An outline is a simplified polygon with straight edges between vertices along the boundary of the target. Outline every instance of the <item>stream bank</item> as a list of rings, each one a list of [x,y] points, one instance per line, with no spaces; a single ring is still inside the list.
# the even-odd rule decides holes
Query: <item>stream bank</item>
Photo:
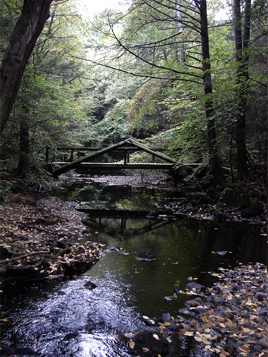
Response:
[[[84,215],[76,211],[77,204],[73,202],[64,202],[55,197],[39,197],[37,200],[30,195],[19,193],[10,193],[5,195],[0,217],[2,222],[0,240],[0,281],[2,289],[15,284],[23,285],[45,280],[63,279],[75,275],[80,274],[88,269],[98,261],[101,257],[101,249],[99,245],[89,241],[81,243],[83,231],[85,228],[82,222]]]
[[[11,286],[11,294],[3,294],[4,307],[1,323],[5,330],[3,350],[12,355],[26,356],[21,348],[32,348],[31,354],[45,356],[63,355],[68,356],[130,356],[140,344],[143,356],[157,356],[161,350],[161,356],[199,356],[220,355],[216,352],[204,350],[204,334],[211,334],[201,326],[201,311],[207,303],[204,292],[203,299],[184,305],[191,297],[185,289],[190,280],[210,288],[220,278],[219,274],[235,267],[240,262],[261,261],[265,264],[265,244],[266,238],[262,219],[256,217],[251,220],[237,217],[234,222],[203,213],[208,208],[205,193],[193,186],[189,187],[187,200],[181,197],[187,190],[161,186],[162,182],[157,182],[144,196],[142,187],[115,186],[112,177],[107,185],[95,182],[96,192],[92,190],[93,182],[87,178],[80,183],[69,183],[65,185],[74,189],[70,194],[77,202],[65,202],[55,198],[39,196],[36,201],[31,195],[26,199],[27,193],[8,196],[10,204],[3,209],[15,207],[16,217],[12,224],[13,214],[3,216],[12,234],[8,238],[16,237],[15,241],[24,243],[40,237],[40,242],[50,228],[45,221],[52,223],[50,234],[56,241],[64,239],[66,243],[73,242],[82,246],[88,238],[98,249],[102,258],[86,272],[71,279],[63,279],[63,274],[56,273],[48,286],[42,287],[35,283],[28,293],[20,295],[19,286]],[[117,226],[108,219],[96,220],[96,225],[87,226],[86,236],[83,223],[85,216],[75,210],[78,200],[91,201],[93,207],[101,205],[110,209],[107,198],[113,192],[116,200],[132,192],[132,203],[147,205],[151,194],[154,208],[173,207],[173,213],[159,216],[151,212],[158,223],[155,230],[144,230],[140,220],[132,223],[140,228],[137,236],[133,229],[129,235],[129,224],[118,234]],[[142,250],[150,250],[156,259],[148,263],[136,260]],[[145,344],[146,337],[156,342],[155,333],[166,349],[156,350]],[[230,354],[231,350],[220,344],[225,338],[219,335],[216,346],[213,339],[209,346]],[[212,298],[219,299],[220,306],[226,292],[219,285]],[[22,222],[22,211],[26,208],[24,216],[26,225],[33,220],[35,228],[26,229]],[[178,317],[188,310],[191,323]],[[55,256],[65,248],[56,246],[53,239],[53,247]],[[227,316],[223,312],[221,323],[230,328]],[[92,290],[86,288],[91,280],[97,287]],[[224,285],[232,281],[236,284],[235,273]],[[157,193],[160,187],[166,194],[160,197]],[[227,301],[235,291],[230,286]],[[199,334],[193,334],[195,321]],[[251,307],[253,312],[258,307],[254,301]],[[66,188],[61,195],[68,200]],[[59,212],[67,209],[65,219]],[[149,326],[148,320],[154,320],[155,326]],[[141,178],[136,178],[136,182],[142,184]],[[212,320],[211,315],[206,315],[208,321]],[[262,347],[261,353],[266,353],[266,348]],[[207,335],[205,342],[210,341]]]
[[[88,269],[101,258],[101,247],[90,241],[81,243],[85,227],[82,220],[87,216],[76,210],[85,186],[122,187],[122,188],[130,187],[139,189],[143,188],[152,192],[156,190],[169,193],[167,197],[155,203],[155,211],[153,215],[157,216],[157,211],[165,210],[169,212],[162,218],[170,221],[183,217],[191,218],[200,220],[245,222],[260,225],[263,237],[267,236],[266,229],[265,204],[265,188],[255,183],[249,183],[241,188],[241,185],[230,184],[223,188],[205,189],[204,185],[199,184],[174,186],[173,181],[167,181],[167,177],[154,171],[147,174],[125,176],[96,176],[89,178],[82,175],[67,175],[62,177],[61,181],[46,185],[28,183],[23,189],[23,193],[9,193],[4,196],[0,213],[1,222],[0,247],[0,283],[2,288],[10,284],[69,277],[83,272]],[[61,195],[64,200],[48,196],[54,192],[57,196],[63,188]],[[23,184],[18,181],[15,185],[19,186]]]

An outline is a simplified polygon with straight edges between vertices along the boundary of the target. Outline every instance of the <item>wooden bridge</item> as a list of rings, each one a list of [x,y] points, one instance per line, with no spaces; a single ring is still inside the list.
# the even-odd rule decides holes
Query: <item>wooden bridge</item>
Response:
[[[77,148],[58,148],[58,150],[65,151],[71,150],[71,162],[61,161],[49,161],[49,151],[47,148],[46,159],[48,168],[53,174],[55,178],[64,173],[74,169],[80,173],[89,173],[93,174],[97,172],[109,173],[114,170],[131,169],[154,169],[173,170],[174,161],[172,158],[158,150],[157,151],[147,147],[135,140],[131,139],[127,139],[117,144],[115,144],[105,148],[89,148],[85,147]],[[130,154],[136,151],[143,151],[152,155],[152,162],[148,163],[130,163],[129,160]],[[123,163],[119,162],[93,162],[97,157],[101,157],[105,154],[117,151],[123,154]],[[91,151],[91,153],[80,158],[82,151]],[[78,159],[73,160],[73,154],[75,150],[78,154]],[[155,160],[156,157],[164,161],[163,163],[156,163]]]

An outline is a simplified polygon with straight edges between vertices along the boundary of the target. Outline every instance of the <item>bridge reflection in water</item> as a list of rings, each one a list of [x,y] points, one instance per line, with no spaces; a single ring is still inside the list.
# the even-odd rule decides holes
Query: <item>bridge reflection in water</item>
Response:
[[[89,225],[94,226],[100,230],[110,234],[118,234],[118,230],[122,235],[135,234],[135,235],[140,234],[157,229],[166,225],[173,221],[179,219],[172,212],[167,210],[161,211],[156,211],[124,210],[119,210],[113,209],[109,210],[105,209],[93,209],[81,206],[77,210],[88,214],[88,219],[85,220],[85,223]],[[133,220],[135,220],[135,224],[131,224]],[[120,222],[119,226],[116,222]]]

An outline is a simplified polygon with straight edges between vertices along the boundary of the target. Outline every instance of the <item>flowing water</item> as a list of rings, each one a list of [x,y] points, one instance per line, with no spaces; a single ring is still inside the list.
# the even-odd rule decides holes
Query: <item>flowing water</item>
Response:
[[[129,356],[126,345],[117,338],[118,334],[146,330],[142,316],[158,317],[167,312],[174,316],[178,315],[185,302],[188,298],[183,295],[172,301],[165,301],[165,297],[173,294],[174,288],[184,289],[190,278],[198,278],[198,282],[211,287],[214,281],[211,272],[217,271],[219,267],[235,266],[240,262],[244,263],[260,261],[266,264],[266,242],[260,235],[260,227],[254,224],[205,221],[184,218],[176,220],[164,215],[156,220],[132,217],[128,218],[99,218],[95,217],[87,220],[88,224],[84,239],[89,239],[104,245],[105,254],[98,263],[87,272],[71,280],[42,285],[37,285],[20,290],[13,289],[12,294],[2,297],[2,317],[7,320],[2,326],[2,341],[5,347],[9,347],[10,355],[26,356],[31,355],[33,350],[41,356],[86,356],[95,357]],[[156,191],[148,191],[126,187],[87,187],[75,191],[77,195],[91,209],[114,209],[151,210],[157,200],[170,199],[173,194]],[[179,341],[172,347],[169,356],[201,356],[198,346],[188,345],[184,339]],[[156,259],[150,262],[136,260],[140,251],[150,251]],[[93,282],[98,286],[93,290],[87,290],[84,285],[89,281]]]

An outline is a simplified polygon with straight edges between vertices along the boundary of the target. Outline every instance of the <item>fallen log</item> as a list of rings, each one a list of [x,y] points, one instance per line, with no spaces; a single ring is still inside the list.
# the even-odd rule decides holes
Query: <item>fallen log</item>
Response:
[[[21,259],[26,258],[30,256],[36,255],[40,254],[38,255],[49,254],[50,256],[50,252],[48,251],[40,251],[36,252],[25,254],[15,257],[8,259],[2,260],[1,259],[0,264],[7,264],[14,261]]]

